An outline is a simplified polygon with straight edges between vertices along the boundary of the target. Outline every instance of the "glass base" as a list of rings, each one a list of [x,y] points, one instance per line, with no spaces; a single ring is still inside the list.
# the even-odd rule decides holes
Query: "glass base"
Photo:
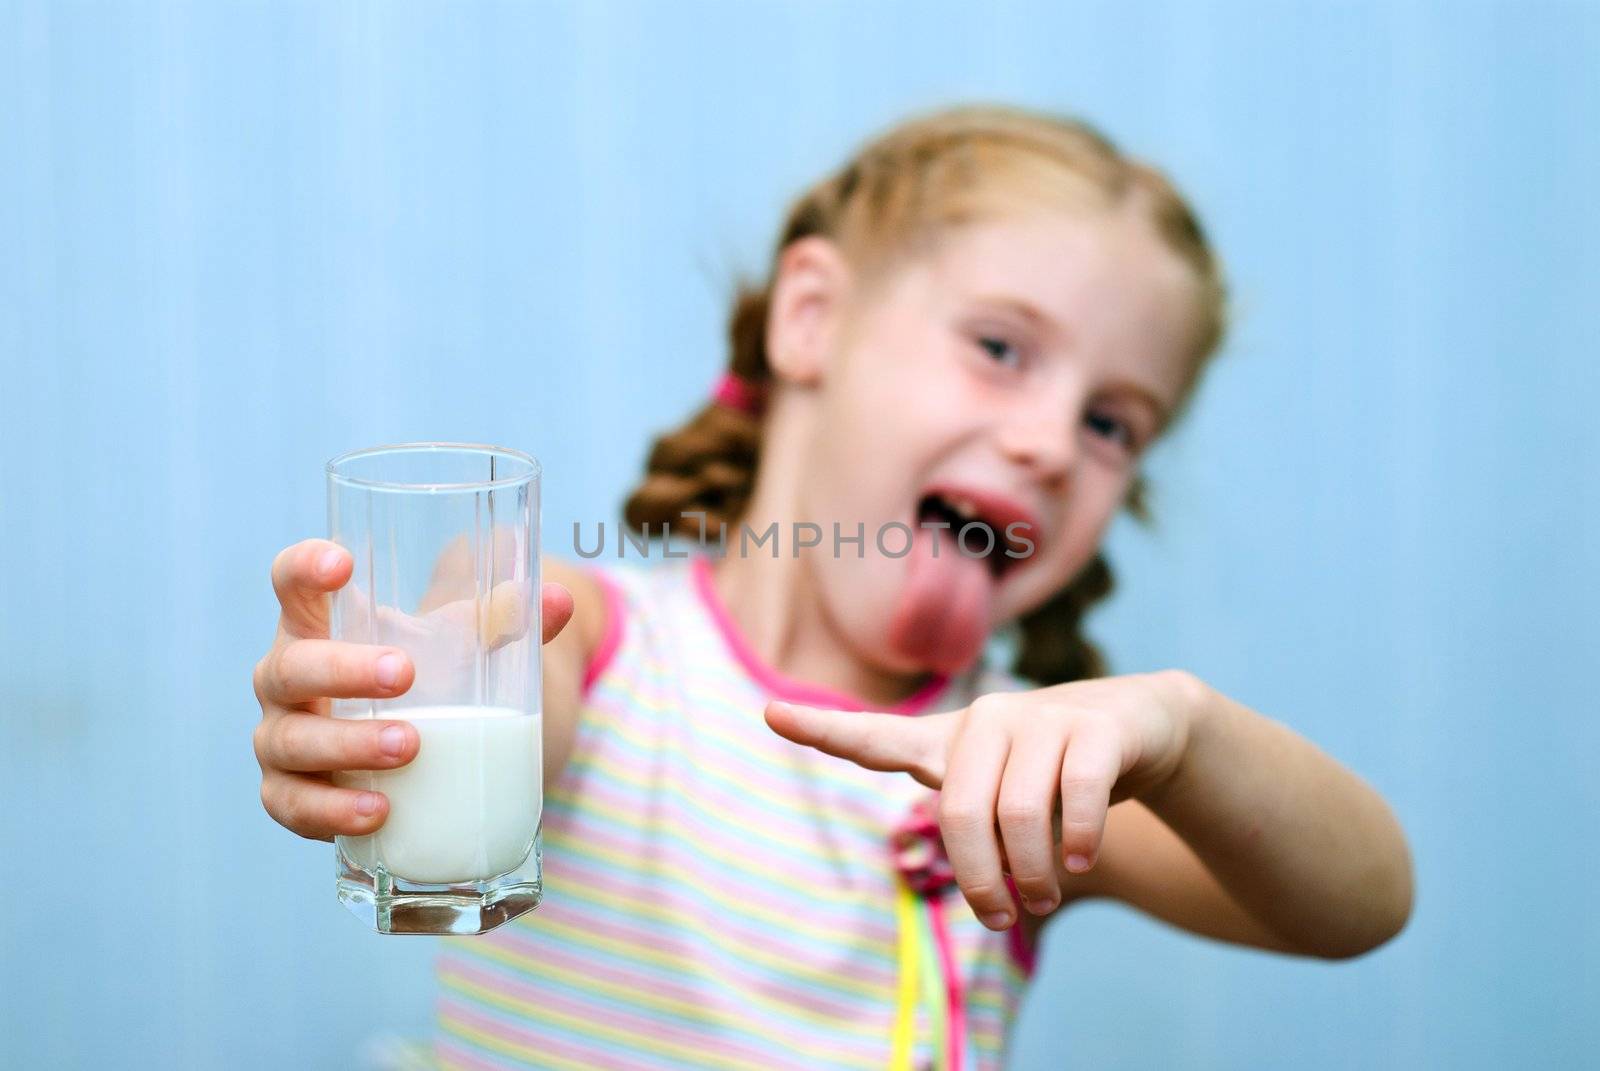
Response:
[[[449,885],[416,884],[389,874],[381,866],[370,873],[349,860],[343,850],[338,851],[337,891],[340,902],[376,932],[389,934],[468,935],[485,933],[537,907],[542,898],[541,852],[538,842],[524,864],[512,873],[482,881]]]

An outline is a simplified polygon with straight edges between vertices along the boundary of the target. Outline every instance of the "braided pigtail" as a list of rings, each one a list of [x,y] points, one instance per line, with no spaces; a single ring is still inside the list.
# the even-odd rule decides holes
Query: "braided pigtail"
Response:
[[[632,529],[645,535],[673,530],[698,539],[713,540],[720,524],[733,525],[743,512],[754,487],[761,442],[761,420],[757,413],[713,401],[700,408],[684,425],[657,438],[649,452],[646,477],[625,501],[624,522]],[[768,373],[764,351],[768,301],[766,290],[745,289],[739,293],[729,325],[732,372],[756,390],[764,388]],[[707,531],[695,531],[694,519],[684,515],[703,512]]]

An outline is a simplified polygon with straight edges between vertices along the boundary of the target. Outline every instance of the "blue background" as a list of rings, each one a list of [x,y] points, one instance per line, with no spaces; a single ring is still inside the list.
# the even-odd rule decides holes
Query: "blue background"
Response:
[[[546,462],[546,534],[553,547],[576,518],[614,517],[650,437],[695,405],[721,365],[721,323],[734,279],[761,268],[784,203],[865,135],[913,110],[966,98],[1001,98],[1084,114],[1172,172],[1197,205],[1231,269],[1239,326],[1190,420],[1154,459],[1158,529],[1119,523],[1110,541],[1122,586],[1095,626],[1123,671],[1179,664],[1307,734],[1384,791],[1414,839],[1419,891],[1413,924],[1389,947],[1350,963],[1292,961],[1188,938],[1109,904],[1075,909],[1054,926],[1018,1034],[1013,1067],[1576,1066],[1600,1055],[1600,781],[1592,672],[1600,645],[1600,451],[1595,301],[1600,292],[1600,9],[1585,4],[1208,4],[575,4],[491,6],[0,3],[0,823],[5,888],[0,1064],[160,1067],[347,1067],[375,1033],[424,1030],[430,1006],[429,942],[374,938],[333,901],[330,847],[295,840],[258,806],[249,670],[273,636],[267,565],[279,546],[324,529],[322,460],[356,445],[417,438],[492,440],[534,451]]]

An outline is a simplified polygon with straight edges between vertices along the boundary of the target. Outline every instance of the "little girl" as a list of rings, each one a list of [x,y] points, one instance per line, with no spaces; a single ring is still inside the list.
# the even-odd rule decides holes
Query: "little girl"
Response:
[[[1080,124],[1011,109],[959,109],[901,124],[799,199],[783,225],[767,286],[740,295],[731,318],[731,367],[704,409],[653,447],[647,476],[625,505],[630,527],[700,538],[686,559],[544,563],[546,771],[546,898],[538,910],[485,936],[445,941],[436,1061],[451,1068],[998,1068],[1043,927],[1076,899],[1111,896],[1198,934],[1293,954],[1346,958],[1380,945],[1403,927],[1412,903],[1409,851],[1390,809],[1360,780],[1302,738],[1179,670],[1111,677],[1080,629],[1084,614],[1112,585],[1097,545],[1119,505],[1139,510],[1140,459],[1180,412],[1223,329],[1221,272],[1193,215],[1163,178]],[[272,568],[282,608],[278,641],[256,670],[263,804],[281,824],[308,838],[371,833],[387,815],[383,795],[334,787],[328,771],[400,767],[417,753],[418,737],[407,723],[326,718],[327,696],[398,696],[414,672],[403,651],[328,641],[325,601],[350,576],[350,556],[324,540],[288,547]],[[1011,671],[995,664],[997,629],[1015,641]]]

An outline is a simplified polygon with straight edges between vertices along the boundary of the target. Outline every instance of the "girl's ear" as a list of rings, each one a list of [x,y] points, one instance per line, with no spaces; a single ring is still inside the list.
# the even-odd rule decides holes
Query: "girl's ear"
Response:
[[[768,313],[766,343],[768,363],[777,379],[799,385],[811,385],[821,380],[834,345],[852,280],[850,269],[837,245],[824,237],[810,236],[793,242],[783,250],[775,270]]]

